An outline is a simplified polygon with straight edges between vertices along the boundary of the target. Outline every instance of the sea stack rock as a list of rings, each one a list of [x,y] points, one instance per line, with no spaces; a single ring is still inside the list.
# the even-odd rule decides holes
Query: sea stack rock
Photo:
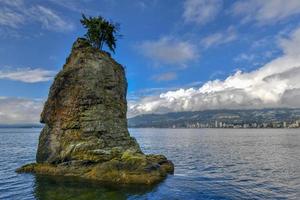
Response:
[[[39,174],[73,176],[96,180],[109,183],[132,184],[152,184],[160,181],[169,173],[173,173],[174,167],[171,161],[167,160],[165,156],[161,155],[144,155],[135,139],[129,135],[126,116],[127,108],[126,94],[127,90],[127,81],[125,75],[124,68],[110,57],[109,53],[93,48],[84,38],[79,38],[73,45],[71,53],[62,69],[57,75],[50,89],[49,95],[41,115],[41,122],[45,124],[39,138],[39,143],[36,158],[37,163],[29,164],[24,166],[17,170],[19,172],[31,172]]]

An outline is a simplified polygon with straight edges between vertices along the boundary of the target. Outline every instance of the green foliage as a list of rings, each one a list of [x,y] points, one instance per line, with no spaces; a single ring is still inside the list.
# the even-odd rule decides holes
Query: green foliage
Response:
[[[87,29],[87,33],[85,35],[86,38],[94,48],[99,48],[101,51],[105,43],[109,49],[113,52],[115,52],[117,37],[121,35],[118,34],[119,30],[119,24],[107,21],[107,20],[100,16],[96,17],[87,17],[83,14],[82,13],[82,18],[80,21],[83,26]]]

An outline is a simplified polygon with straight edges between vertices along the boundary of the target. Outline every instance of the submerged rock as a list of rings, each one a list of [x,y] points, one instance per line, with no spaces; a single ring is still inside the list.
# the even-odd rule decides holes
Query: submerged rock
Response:
[[[106,182],[130,184],[133,183],[152,184],[161,180],[169,173],[173,173],[174,169],[172,162],[162,155],[144,155],[134,138],[128,134],[126,114],[127,110],[126,94],[127,90],[127,83],[123,67],[112,59],[108,53],[101,51],[92,47],[85,39],[79,38],[73,45],[72,51],[61,71],[57,75],[51,88],[41,116],[41,121],[45,125],[40,135],[38,149],[36,159],[37,163],[26,165],[17,170],[19,172],[31,172],[41,174],[70,176],[74,176]]]

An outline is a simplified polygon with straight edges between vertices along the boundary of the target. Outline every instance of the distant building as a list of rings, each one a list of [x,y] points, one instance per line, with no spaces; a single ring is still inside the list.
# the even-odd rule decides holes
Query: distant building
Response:
[[[299,128],[299,124],[300,126],[299,121],[295,121],[294,123],[289,124],[289,126],[287,127],[292,128]]]
[[[252,125],[252,128],[257,128],[258,124],[256,123],[252,123],[251,127]]]

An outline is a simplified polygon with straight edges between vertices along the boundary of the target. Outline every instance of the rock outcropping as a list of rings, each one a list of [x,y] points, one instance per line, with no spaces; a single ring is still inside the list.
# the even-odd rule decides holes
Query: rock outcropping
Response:
[[[92,47],[85,39],[79,38],[73,45],[72,51],[63,68],[56,77],[50,90],[48,99],[41,115],[41,121],[45,126],[40,135],[38,149],[36,158],[37,163],[26,165],[17,170],[19,172],[32,172],[40,174],[72,176],[78,176],[84,178],[97,180],[110,183],[139,184],[152,184],[161,180],[169,173],[174,171],[173,163],[161,155],[144,155],[135,139],[128,134],[126,114],[127,110],[126,94],[127,90],[127,83],[123,67],[112,59],[108,53],[101,51]]]

